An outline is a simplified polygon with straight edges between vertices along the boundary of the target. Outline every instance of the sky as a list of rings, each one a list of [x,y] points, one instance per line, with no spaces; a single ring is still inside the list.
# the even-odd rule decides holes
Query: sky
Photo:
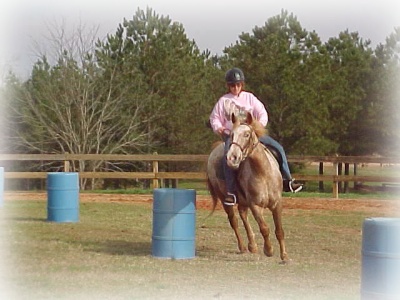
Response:
[[[153,9],[159,15],[168,16],[174,21],[182,23],[189,38],[194,40],[201,50],[209,49],[213,54],[221,54],[224,48],[235,43],[243,32],[249,33],[257,26],[263,26],[268,19],[281,13],[282,9],[294,14],[304,29],[311,31],[316,31],[323,41],[327,41],[331,37],[336,37],[342,31],[347,29],[352,32],[357,31],[363,39],[370,39],[373,46],[384,42],[386,37],[393,32],[395,27],[400,25],[400,0],[328,0],[324,1],[306,0],[282,0],[278,1],[248,0],[240,2],[235,0],[192,0],[188,1],[178,0],[129,0],[104,0],[100,1],[70,0],[66,1],[44,0],[0,0],[0,75],[11,69],[18,75],[24,77],[29,76],[32,65],[36,58],[32,45],[36,42],[40,43],[45,41],[45,36],[49,34],[49,28],[64,21],[68,28],[76,27],[80,22],[90,27],[99,26],[99,37],[103,38],[107,33],[115,33],[119,23],[125,18],[130,20],[139,8],[144,10],[148,7]]]

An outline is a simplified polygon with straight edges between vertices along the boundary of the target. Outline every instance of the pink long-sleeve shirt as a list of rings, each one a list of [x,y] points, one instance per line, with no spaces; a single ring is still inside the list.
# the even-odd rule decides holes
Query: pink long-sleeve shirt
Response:
[[[262,102],[255,96],[251,92],[241,91],[238,96],[228,93],[224,95],[218,100],[213,109],[211,113],[209,118],[211,126],[214,132],[218,134],[222,128],[228,135],[232,129],[233,123],[232,125],[231,116],[233,112],[237,116],[244,112],[248,112],[252,113],[253,117],[257,119],[262,125],[266,126],[268,122],[268,114]]]

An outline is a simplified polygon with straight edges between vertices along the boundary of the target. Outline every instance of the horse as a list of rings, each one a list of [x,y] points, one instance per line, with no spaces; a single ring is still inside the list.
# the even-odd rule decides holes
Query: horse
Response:
[[[238,211],[246,231],[248,240],[247,249],[238,229],[238,219],[235,213],[234,207],[223,203],[226,193],[225,179],[221,179],[222,167],[222,160],[224,153],[224,146],[221,141],[210,153],[207,165],[207,184],[213,203],[212,213],[214,211],[219,199],[227,215],[230,225],[236,236],[240,253],[250,252],[257,253],[258,249],[254,234],[248,219],[249,208],[258,225],[261,234],[264,240],[263,253],[269,257],[273,256],[273,247],[269,238],[270,230],[263,216],[264,209],[268,208],[271,212],[273,217],[276,237],[279,243],[281,263],[288,263],[288,256],[286,250],[282,220],[282,177],[277,160],[265,146],[259,142],[259,137],[266,133],[266,129],[249,112],[243,121],[232,114],[233,128],[231,132],[231,144],[227,156],[227,163],[229,167],[235,170],[237,186]]]

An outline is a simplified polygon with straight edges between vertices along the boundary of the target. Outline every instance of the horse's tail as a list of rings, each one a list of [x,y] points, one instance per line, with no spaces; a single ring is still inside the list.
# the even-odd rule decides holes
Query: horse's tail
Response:
[[[211,216],[215,210],[216,207],[218,203],[218,199],[217,194],[214,187],[211,182],[211,181],[208,176],[207,179],[207,183],[208,189],[212,198],[213,206],[212,205],[212,210],[210,214]]]

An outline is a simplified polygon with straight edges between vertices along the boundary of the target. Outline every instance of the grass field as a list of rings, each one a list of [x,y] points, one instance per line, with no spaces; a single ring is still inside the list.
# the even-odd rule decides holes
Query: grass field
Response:
[[[8,201],[0,211],[4,250],[2,256],[7,272],[2,271],[11,299],[360,299],[361,249],[361,233],[362,223],[365,218],[383,216],[384,212],[376,211],[372,214],[360,211],[292,209],[284,211],[284,226],[288,251],[291,261],[288,265],[280,265],[276,239],[272,235],[272,241],[276,251],[275,256],[269,259],[262,254],[238,254],[235,238],[227,222],[225,213],[219,209],[209,218],[209,211],[200,209],[196,211],[196,255],[195,259],[175,260],[154,258],[151,254],[152,216],[152,203],[111,203],[85,202],[80,204],[80,221],[76,223],[54,223],[46,221],[46,201],[22,200]],[[260,248],[262,242],[256,226],[254,226]],[[265,216],[272,227],[271,215],[266,212]]]

